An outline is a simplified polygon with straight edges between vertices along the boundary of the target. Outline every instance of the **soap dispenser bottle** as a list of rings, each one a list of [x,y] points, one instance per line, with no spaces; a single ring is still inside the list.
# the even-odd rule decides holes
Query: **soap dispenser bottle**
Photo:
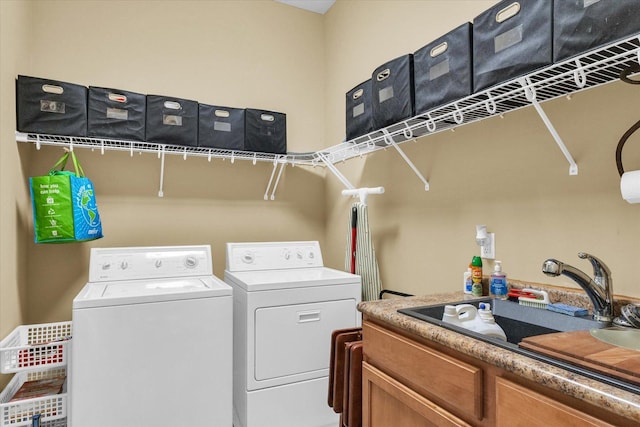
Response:
[[[506,273],[502,271],[501,261],[495,260],[494,270],[491,275],[490,280],[490,295],[495,298],[506,299],[508,294],[508,287]]]

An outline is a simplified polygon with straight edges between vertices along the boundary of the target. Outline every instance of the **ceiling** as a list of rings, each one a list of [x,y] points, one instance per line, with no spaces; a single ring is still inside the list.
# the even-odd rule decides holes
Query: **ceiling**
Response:
[[[313,12],[321,14],[325,14],[329,9],[335,2],[335,0],[275,0],[281,3],[307,10]]]

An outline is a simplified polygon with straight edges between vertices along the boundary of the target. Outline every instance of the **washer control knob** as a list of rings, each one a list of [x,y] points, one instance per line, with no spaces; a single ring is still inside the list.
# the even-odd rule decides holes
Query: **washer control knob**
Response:
[[[315,257],[315,255],[313,251],[309,251],[308,256],[309,259],[314,259]]]
[[[128,262],[126,261],[122,261],[120,265],[121,270],[126,270],[128,267]]]
[[[242,255],[242,261],[247,264],[252,264],[254,261],[254,256],[251,252],[247,252]]]
[[[283,254],[283,256],[285,260],[289,260],[291,257],[291,252],[287,249],[286,249]]]
[[[198,261],[196,257],[192,256],[187,256],[184,261],[184,263],[185,267],[190,268],[194,268],[198,265]]]
[[[156,260],[154,264],[156,268],[158,268],[162,267],[162,260],[158,260],[160,259]]]
[[[302,251],[298,250],[296,254],[297,258],[300,260],[304,259],[303,258],[303,254]]]

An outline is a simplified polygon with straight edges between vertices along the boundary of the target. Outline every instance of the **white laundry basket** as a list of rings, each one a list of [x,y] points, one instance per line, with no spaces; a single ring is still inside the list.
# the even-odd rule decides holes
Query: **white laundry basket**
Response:
[[[72,333],[72,322],[59,322],[57,323],[47,323],[31,325],[22,325],[17,327],[4,339],[0,343],[0,373],[12,373],[26,371],[39,370],[66,366],[69,355],[69,345]]]

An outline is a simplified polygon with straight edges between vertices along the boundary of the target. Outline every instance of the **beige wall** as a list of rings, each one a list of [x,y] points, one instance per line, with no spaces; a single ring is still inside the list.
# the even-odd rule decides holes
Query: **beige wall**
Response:
[[[31,213],[28,193],[23,181],[24,171],[22,166],[29,163],[29,155],[21,156],[14,142],[15,122],[15,107],[14,84],[15,74],[21,70],[28,70],[30,66],[29,50],[30,46],[29,24],[31,17],[31,8],[29,2],[17,1],[1,1],[0,6],[0,74],[0,155],[0,336],[4,337],[17,325],[24,322],[27,318],[26,295],[26,276],[27,248],[29,244],[29,237],[27,225]]]
[[[160,164],[154,155],[78,150],[82,165],[96,184],[106,238],[91,243],[47,246],[33,244],[26,179],[46,172],[62,152],[59,148],[14,144],[14,77],[20,73],[79,83],[176,96],[232,106],[264,108],[287,113],[290,151],[320,150],[344,139],[344,92],[367,78],[375,67],[388,60],[413,51],[491,6],[495,1],[338,1],[324,17],[270,1],[172,1],[126,2],[98,1],[25,1],[1,1],[1,109],[0,230],[0,331],[5,334],[18,324],[70,319],[72,299],[86,280],[89,248],[96,246],[160,245],[212,243],[215,273],[222,276],[226,241],[320,239],[327,265],[342,268],[349,200],[340,196],[340,182],[320,169],[287,167],[274,202],[262,201],[272,165],[176,157],[167,157],[164,198],[157,198]],[[462,272],[477,249],[473,240],[475,223],[486,223],[497,239],[497,255],[512,278],[572,286],[570,280],[546,278],[539,272],[543,259],[553,256],[589,271],[589,264],[576,258],[577,251],[589,251],[605,260],[613,270],[616,293],[640,297],[633,271],[640,249],[640,205],[629,205],[620,198],[613,154],[618,138],[637,118],[638,88],[616,83],[543,105],[580,166],[579,176],[569,176],[567,163],[532,108],[402,145],[431,184],[429,193],[394,151],[384,151],[337,166],[358,186],[385,186],[386,194],[370,197],[370,219],[385,288],[417,293],[460,289]],[[640,169],[640,145],[631,140],[625,149],[625,167]]]
[[[637,119],[640,88],[620,83],[616,83],[542,105],[579,165],[579,176],[568,176],[568,164],[535,111],[530,108],[418,140],[401,146],[430,183],[431,191],[425,192],[422,184],[393,149],[341,164],[339,168],[355,185],[364,187],[385,186],[385,195],[370,197],[370,219],[384,287],[417,294],[461,289],[462,273],[478,249],[474,242],[475,224],[487,224],[489,231],[496,233],[496,253],[510,277],[535,282],[575,287],[571,279],[547,277],[539,271],[545,258],[555,257],[591,274],[590,264],[576,257],[578,251],[587,251],[603,259],[613,271],[615,293],[639,297],[640,293],[635,272],[640,250],[640,205],[629,205],[621,199],[614,157],[617,140]],[[337,2],[326,17],[328,79],[327,90],[327,134],[330,142],[344,139],[344,93],[368,77],[374,68],[395,57],[411,52],[475,16],[496,1],[382,1],[368,2],[343,0]],[[327,177],[327,247],[344,246],[349,201],[340,196],[340,184],[334,177]],[[640,169],[640,135],[634,135],[624,149],[624,163],[627,170]],[[329,261],[342,265],[342,253]],[[492,263],[485,263],[485,273],[492,268]]]
[[[31,39],[29,68],[17,63],[3,79],[3,85],[12,85],[16,74],[26,74],[82,84],[118,88],[143,93],[176,96],[211,104],[268,109],[287,113],[289,151],[309,151],[323,147],[324,93],[323,16],[269,1],[34,1],[28,34]],[[87,175],[95,182],[105,238],[89,243],[61,245],[34,245],[30,224],[26,224],[27,235],[20,242],[26,248],[27,280],[11,280],[21,292],[7,299],[7,304],[21,304],[25,309],[23,321],[33,323],[71,319],[71,301],[86,281],[90,247],[197,244],[212,244],[215,275],[224,275],[226,241],[324,240],[324,181],[322,169],[286,167],[273,201],[262,200],[272,171],[272,163],[212,160],[205,158],[166,156],[163,198],[157,197],[160,177],[160,160],[154,155],[108,151],[104,154],[80,148],[77,153]],[[15,171],[16,188],[24,193],[28,176],[45,174],[63,152],[59,147],[44,147],[38,152],[33,144],[17,144],[21,155],[31,159],[25,172]],[[12,123],[6,147],[16,156]],[[13,224],[8,231],[16,233]]]

